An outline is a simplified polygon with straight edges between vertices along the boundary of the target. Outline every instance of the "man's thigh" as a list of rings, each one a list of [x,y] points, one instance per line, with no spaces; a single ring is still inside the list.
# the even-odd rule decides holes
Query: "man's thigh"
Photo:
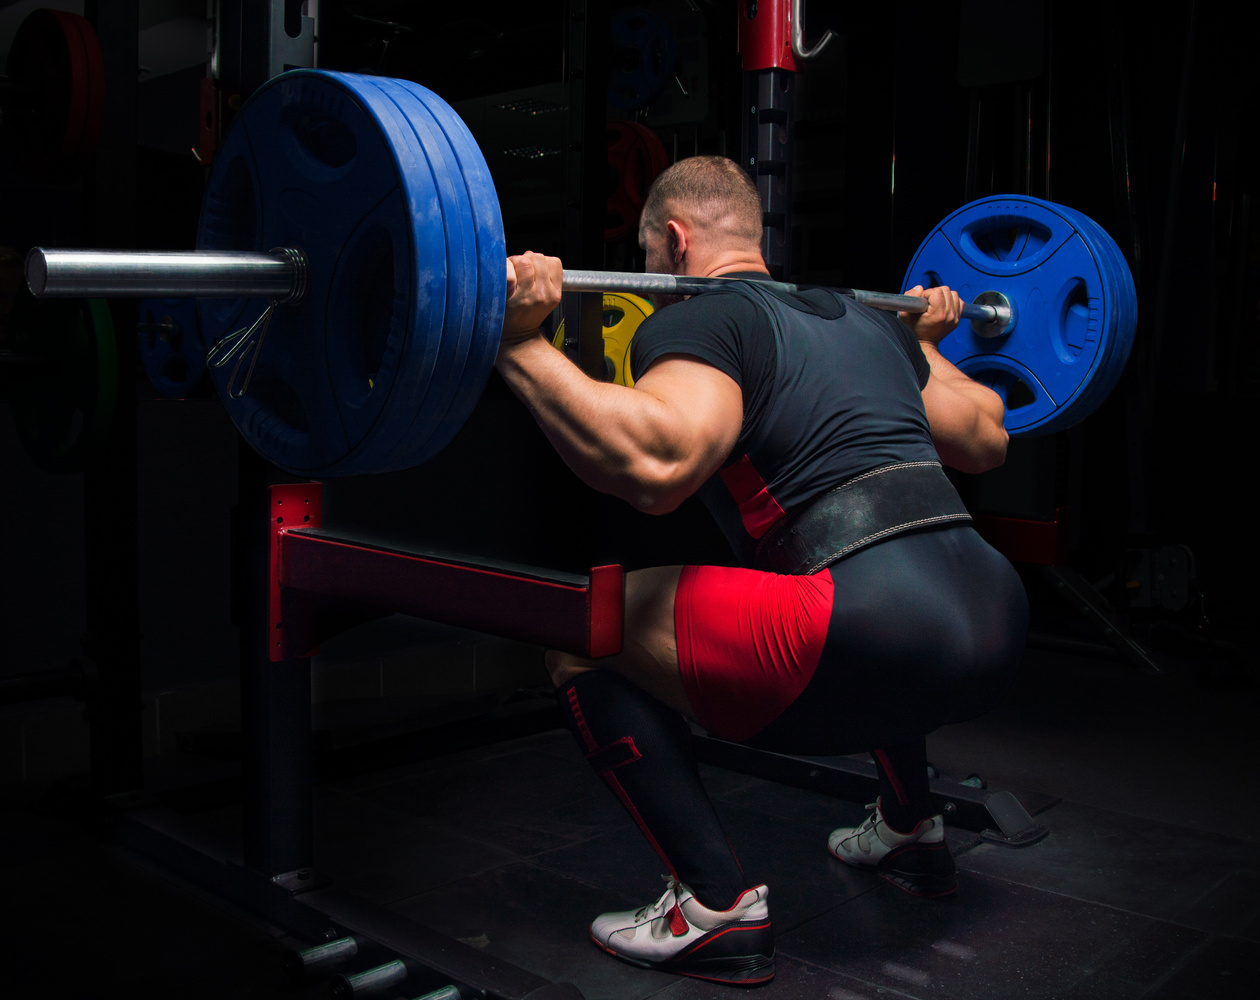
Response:
[[[691,718],[695,718],[680,676],[674,618],[675,597],[682,566],[667,566],[630,571],[626,577],[624,642],[622,651],[614,656],[592,660],[554,651],[547,653],[547,666],[557,687],[585,669],[611,669],[621,674],[665,704]]]
[[[827,635],[832,603],[832,581],[828,570],[812,576],[786,576],[749,569],[708,566],[669,567],[638,570],[627,575],[625,636],[622,653],[593,662],[563,653],[548,653],[548,666],[557,687],[584,669],[612,669],[669,706],[724,739],[748,739],[777,717],[804,689],[817,667]]]

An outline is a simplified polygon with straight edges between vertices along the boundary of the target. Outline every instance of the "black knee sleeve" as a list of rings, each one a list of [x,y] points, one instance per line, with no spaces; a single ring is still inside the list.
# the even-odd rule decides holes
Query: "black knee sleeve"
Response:
[[[879,772],[880,806],[885,822],[896,832],[909,833],[919,821],[933,815],[936,811],[929,789],[925,738],[919,738],[871,752]]]
[[[728,909],[748,886],[698,774],[688,725],[681,716],[615,672],[597,669],[585,672],[556,690],[562,712],[584,755],[619,800],[675,877],[689,886],[702,904],[716,910]]]

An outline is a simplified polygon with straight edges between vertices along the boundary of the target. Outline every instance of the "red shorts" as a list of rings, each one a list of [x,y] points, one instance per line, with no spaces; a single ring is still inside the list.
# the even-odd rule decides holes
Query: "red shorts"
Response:
[[[832,612],[833,580],[827,569],[811,576],[782,575],[749,569],[707,566],[684,566],[681,573],[674,605],[675,630],[682,681],[697,721],[712,734],[735,742],[750,738],[779,716],[802,692],[818,666]]]

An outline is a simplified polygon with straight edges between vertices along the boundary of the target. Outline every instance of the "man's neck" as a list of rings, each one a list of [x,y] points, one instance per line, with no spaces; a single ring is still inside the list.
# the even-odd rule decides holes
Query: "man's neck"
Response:
[[[770,274],[760,253],[756,252],[751,253],[744,251],[721,251],[705,258],[686,260],[684,269],[676,273],[680,275],[713,277],[742,272],[756,272]]]

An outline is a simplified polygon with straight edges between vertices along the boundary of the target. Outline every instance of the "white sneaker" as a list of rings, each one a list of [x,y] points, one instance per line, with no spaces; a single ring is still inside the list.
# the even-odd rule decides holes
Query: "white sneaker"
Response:
[[[911,894],[926,897],[950,895],[957,887],[954,862],[944,837],[943,817],[939,814],[920,821],[909,834],[901,834],[891,829],[885,821],[878,801],[866,806],[871,813],[859,827],[834,829],[827,840],[830,853],[839,860],[852,866],[872,870]]]
[[[635,910],[606,913],[596,918],[589,929],[594,943],[612,955],[634,965],[730,984],[754,984],[769,981],[774,975],[774,946],[767,901],[769,889],[764,884],[745,891],[728,911],[709,910],[697,901],[688,887],[667,876],[668,888],[655,903]]]

